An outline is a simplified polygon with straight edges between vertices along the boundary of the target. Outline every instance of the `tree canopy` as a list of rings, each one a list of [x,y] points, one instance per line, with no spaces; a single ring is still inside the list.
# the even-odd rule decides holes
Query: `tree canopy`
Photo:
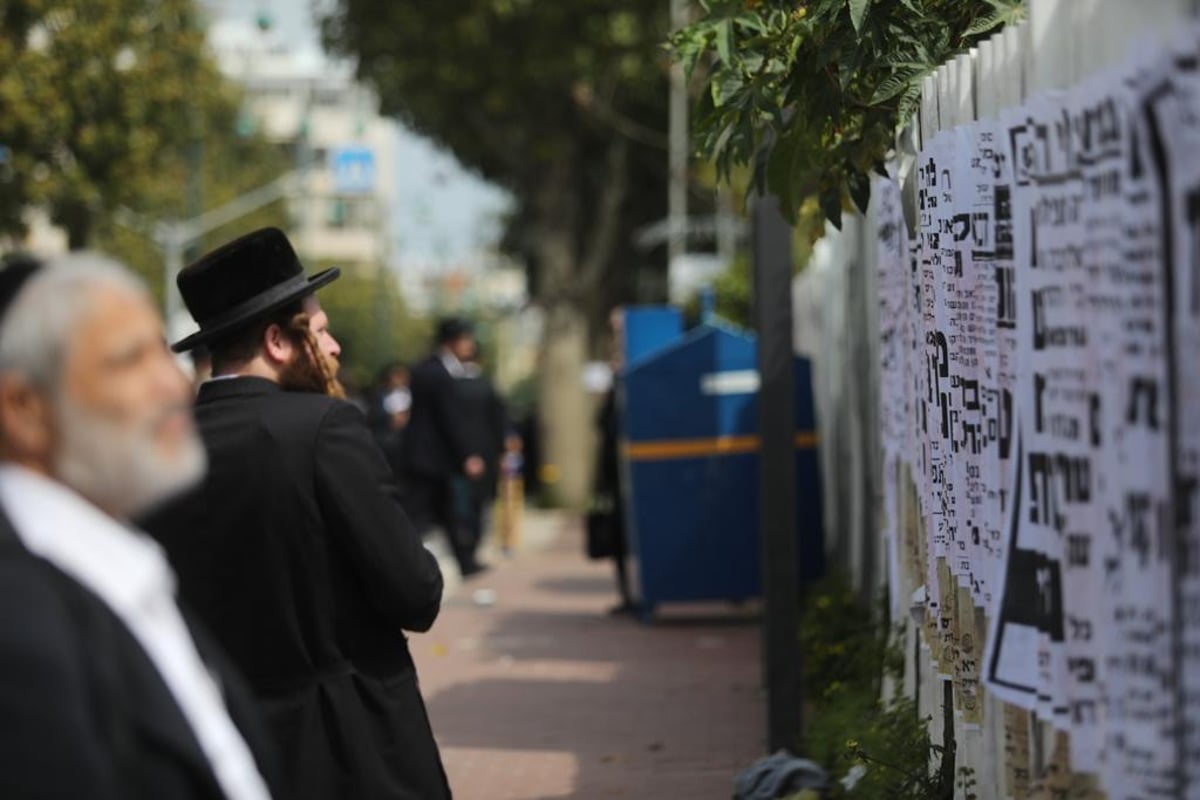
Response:
[[[607,293],[613,278],[626,295],[632,291],[632,267],[646,260],[629,243],[633,230],[666,216],[666,107],[669,61],[661,46],[667,34],[666,4],[629,0],[581,0],[569,3],[536,3],[529,0],[447,0],[435,4],[413,0],[341,0],[322,23],[326,44],[358,60],[359,73],[379,90],[384,111],[448,147],[463,164],[514,193],[518,205],[506,242],[534,265],[534,293],[544,300],[564,300],[588,307],[617,299]],[[562,253],[547,252],[545,232],[565,234]]]
[[[662,247],[647,254],[633,245],[637,229],[665,218],[667,209],[667,129],[670,59],[663,46],[668,32],[668,3],[642,0],[573,0],[569,3],[513,0],[339,0],[322,24],[326,45],[357,60],[359,74],[378,90],[384,110],[449,148],[463,164],[510,191],[517,202],[506,236],[506,248],[529,264],[533,299],[545,310],[538,386],[545,456],[563,477],[554,492],[567,504],[581,505],[586,497],[591,417],[580,374],[589,350],[599,356],[610,307],[631,300],[661,300],[665,294],[665,254]]]
[[[880,169],[894,144],[897,127],[909,120],[919,99],[921,80],[935,68],[1023,14],[1023,0],[807,0],[699,0],[704,15],[672,37],[673,50],[689,74],[702,69],[704,88],[692,129],[699,152],[727,176],[737,165],[753,165],[756,186],[778,196],[786,214],[795,220],[805,201],[815,198],[826,217],[840,227],[841,213],[848,200],[865,210],[870,191],[869,172]]]
[[[205,48],[204,22],[193,0],[9,0],[0,6],[0,142],[8,155],[8,166],[0,164],[0,233],[21,234],[27,209],[39,207],[67,231],[70,246],[101,248],[133,266],[161,297],[163,255],[149,237],[149,229],[157,219],[188,216],[221,204],[284,173],[292,165],[290,156],[242,126],[240,90],[222,77]],[[199,247],[215,244],[255,226],[286,224],[287,212],[282,201],[211,233]],[[118,209],[131,212],[147,229],[133,230],[118,222]]]
[[[192,0],[9,0],[0,12],[0,144],[9,149],[11,162],[0,208],[0,225],[6,232],[20,232],[23,211],[32,204],[46,207],[52,220],[66,229],[72,248],[86,245],[99,215],[120,205],[134,203],[156,191],[155,184],[193,131],[204,124],[205,113],[224,86],[204,49],[204,37]]]

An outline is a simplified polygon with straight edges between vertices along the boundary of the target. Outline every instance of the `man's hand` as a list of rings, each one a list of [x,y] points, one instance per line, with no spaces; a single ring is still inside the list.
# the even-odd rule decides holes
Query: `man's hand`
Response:
[[[464,461],[463,470],[466,476],[472,479],[476,479],[484,475],[486,467],[484,460],[479,455],[471,455]]]

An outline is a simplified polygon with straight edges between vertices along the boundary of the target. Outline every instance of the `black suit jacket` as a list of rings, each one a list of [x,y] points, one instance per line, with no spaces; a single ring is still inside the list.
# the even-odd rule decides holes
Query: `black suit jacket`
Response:
[[[209,474],[202,488],[159,511],[143,525],[163,543],[178,574],[183,595],[248,678],[280,746],[292,798],[436,798],[449,795],[403,631],[428,629],[439,611],[443,581],[435,558],[425,549],[401,507],[398,488],[361,412],[349,403],[313,393],[286,392],[268,380],[245,377],[203,384],[195,414],[209,457]]]
[[[13,800],[84,798],[91,800],[224,800],[224,796],[190,727],[151,660],[126,627],[100,598],[50,563],[26,551],[6,517],[0,513],[0,797]],[[272,754],[256,722],[256,710],[241,684],[195,625],[189,625],[199,652],[219,679],[230,715],[251,748],[264,777],[272,784]],[[276,788],[274,797],[287,796]]]
[[[454,382],[461,414],[460,421],[471,452],[483,457],[486,467],[485,475],[476,481],[477,489],[484,498],[490,499],[495,497],[499,473],[499,462],[504,450],[504,441],[511,429],[503,401],[491,380],[482,374],[476,376],[460,378]]]
[[[468,432],[463,425],[461,402],[454,379],[447,370],[439,355],[435,353],[416,365],[411,372],[410,390],[412,394],[412,405],[410,422],[405,432],[404,452],[407,469],[425,478],[447,480],[461,473],[463,462],[473,453]]]

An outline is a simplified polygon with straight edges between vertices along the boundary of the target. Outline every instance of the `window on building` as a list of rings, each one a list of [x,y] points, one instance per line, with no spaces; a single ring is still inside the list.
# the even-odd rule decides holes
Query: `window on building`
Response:
[[[328,204],[326,221],[329,227],[337,229],[341,229],[347,227],[347,201],[343,198],[331,198]]]
[[[323,88],[318,89],[314,92],[313,101],[315,105],[323,107],[336,107],[342,104],[344,95],[343,89],[336,89]]]
[[[330,228],[341,229],[350,229],[373,228],[378,222],[377,206],[373,197],[330,197],[326,206],[326,223]]]

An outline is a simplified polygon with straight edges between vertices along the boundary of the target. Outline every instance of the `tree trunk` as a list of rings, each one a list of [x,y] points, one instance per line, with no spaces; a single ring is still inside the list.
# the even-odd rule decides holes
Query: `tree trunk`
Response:
[[[575,171],[570,159],[562,159],[547,172],[538,195],[539,234],[537,240],[540,285],[538,299],[546,314],[539,356],[539,413],[542,436],[543,475],[550,501],[569,508],[582,508],[587,498],[590,460],[591,424],[586,394],[582,382],[582,370],[586,356],[587,324],[579,303],[578,227],[581,218]]]
[[[598,288],[611,268],[619,238],[628,233],[621,229],[621,211],[628,192],[629,144],[620,138],[609,146],[604,163],[603,180],[595,197],[581,203],[582,190],[577,182],[580,172],[565,158],[547,173],[537,199],[541,231],[537,244],[541,286],[539,298],[546,314],[540,355],[539,406],[543,437],[547,484],[556,501],[568,508],[581,508],[588,500],[594,452],[593,420],[594,400],[583,388],[583,370],[590,351],[589,313],[596,314],[595,305],[605,303]]]
[[[568,302],[560,302],[546,307],[545,325],[540,356],[539,405],[543,439],[543,473],[547,479],[546,486],[552,500],[567,508],[582,509],[589,495],[593,430],[592,404],[582,384],[582,373],[587,351],[587,319],[582,310]]]

